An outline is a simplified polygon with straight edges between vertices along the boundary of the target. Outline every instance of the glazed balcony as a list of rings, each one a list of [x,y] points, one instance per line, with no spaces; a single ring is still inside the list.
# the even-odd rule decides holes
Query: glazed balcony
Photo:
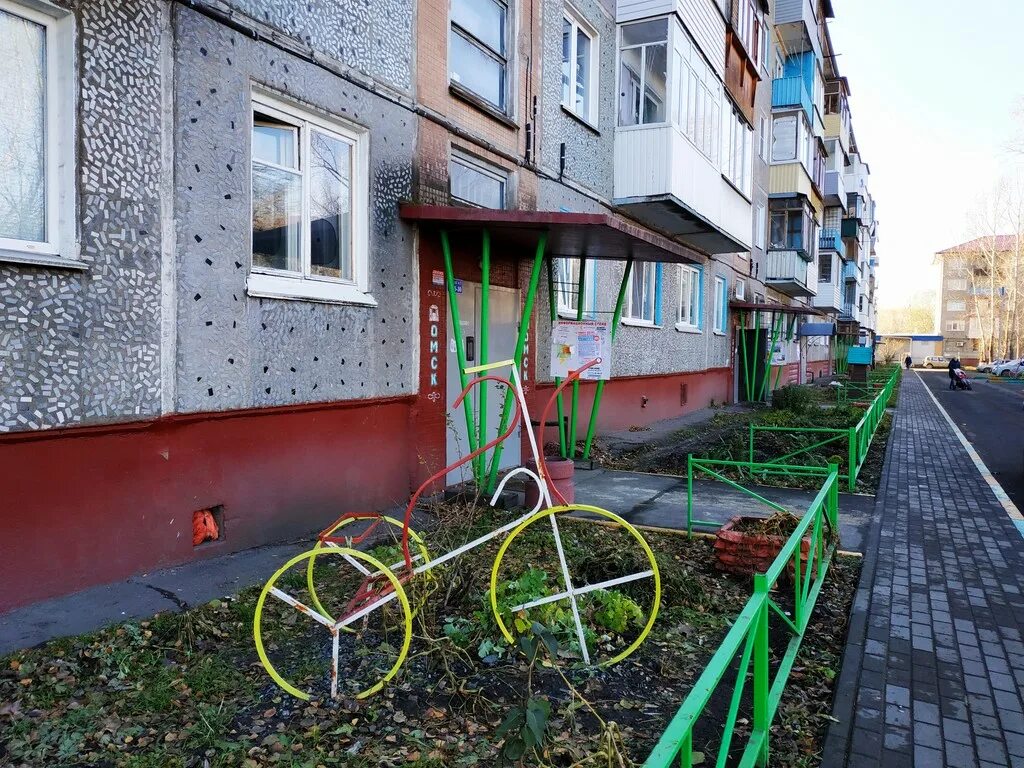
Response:
[[[847,201],[847,194],[846,183],[844,175],[841,171],[826,171],[824,189],[825,205],[830,206],[841,206],[845,208]]]

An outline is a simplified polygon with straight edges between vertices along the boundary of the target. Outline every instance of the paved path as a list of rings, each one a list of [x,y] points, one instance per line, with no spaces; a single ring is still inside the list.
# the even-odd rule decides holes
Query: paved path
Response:
[[[1024,766],[1024,719],[1021,690],[1024,685],[1024,646],[1021,631],[1024,620],[1024,540],[916,374],[905,376],[876,508],[877,527],[868,545],[833,713],[838,721],[830,730],[823,763],[826,768],[876,766],[942,766],[969,767]],[[1019,445],[1019,432],[1006,434]]]

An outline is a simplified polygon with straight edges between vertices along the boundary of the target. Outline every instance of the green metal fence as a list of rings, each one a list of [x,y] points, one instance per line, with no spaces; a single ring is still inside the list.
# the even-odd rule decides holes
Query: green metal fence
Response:
[[[729,761],[748,676],[752,676],[750,731],[737,764],[742,768],[768,765],[770,728],[836,547],[834,532],[838,532],[838,494],[840,479],[838,466],[831,465],[819,492],[766,573],[754,575],[754,593],[675,715],[644,764],[645,768],[668,768],[671,764],[689,768],[695,764],[693,747],[694,729],[708,704],[739,656],[735,680],[715,764],[717,768],[723,768]],[[780,618],[790,640],[772,678],[769,650],[771,643],[769,616],[773,612]],[[790,618],[773,595],[790,567],[792,575],[793,610]],[[690,464],[758,498],[755,494],[720,476],[710,467],[743,463],[739,462],[714,462],[697,459]],[[809,537],[809,551],[803,556],[801,543]],[[762,498],[771,508],[782,508]],[[817,474],[820,468],[804,468]],[[689,474],[692,491],[692,470]]]
[[[757,435],[764,433],[779,433],[814,436],[816,442],[804,445],[783,455],[760,462],[759,467],[768,466],[769,470],[759,469],[763,473],[783,474],[794,476],[793,459],[825,445],[846,443],[847,465],[840,477],[847,482],[848,490],[853,491],[860,472],[866,459],[870,446],[900,377],[900,369],[897,367],[871,373],[886,376],[879,389],[874,389],[875,381],[869,380],[873,397],[867,409],[857,425],[846,429],[809,427],[811,428],[753,425],[749,425],[748,462],[742,464],[753,467],[755,460]]]

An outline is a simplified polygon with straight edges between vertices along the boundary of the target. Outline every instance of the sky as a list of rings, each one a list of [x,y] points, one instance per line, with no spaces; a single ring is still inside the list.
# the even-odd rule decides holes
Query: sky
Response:
[[[871,168],[870,192],[878,203],[878,289],[880,307],[906,306],[916,292],[937,288],[938,274],[932,263],[935,252],[972,238],[969,213],[1002,176],[1014,176],[1024,160],[1006,146],[1024,129],[1024,120],[1013,113],[1024,96],[1024,82],[1019,77],[1024,46],[1024,0],[1014,0],[832,0],[836,17],[829,22],[840,74],[849,77],[853,126],[861,156]]]

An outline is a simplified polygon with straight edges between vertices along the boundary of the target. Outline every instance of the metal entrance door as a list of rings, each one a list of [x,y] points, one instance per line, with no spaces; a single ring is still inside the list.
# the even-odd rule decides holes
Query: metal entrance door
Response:
[[[519,290],[491,286],[489,302],[489,337],[487,359],[491,362],[514,358],[519,326],[520,305]],[[449,327],[447,346],[447,390],[446,395],[447,413],[446,426],[447,464],[453,463],[470,452],[465,418],[461,408],[453,409],[452,404],[461,391],[456,344],[453,328]],[[463,292],[457,295],[467,368],[482,363],[479,346],[481,326],[481,285],[463,282]],[[493,440],[497,435],[506,390],[490,381],[487,385],[486,408],[486,442]],[[520,429],[505,442],[498,467],[502,470],[519,466],[521,462]],[[445,484],[450,485],[472,480],[472,461],[449,473]],[[476,387],[471,393],[474,425],[480,423],[480,388]],[[486,459],[490,460],[491,452],[487,452]]]

